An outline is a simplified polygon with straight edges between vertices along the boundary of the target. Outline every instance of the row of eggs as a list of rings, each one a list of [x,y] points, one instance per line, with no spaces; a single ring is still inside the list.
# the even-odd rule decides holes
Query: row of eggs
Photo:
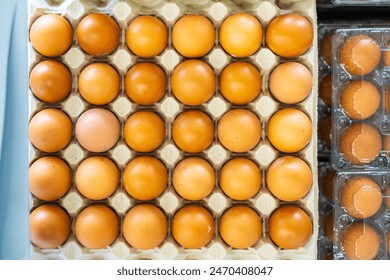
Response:
[[[313,38],[313,28],[311,23],[307,18],[295,13],[277,16],[268,24],[265,36],[267,46],[278,55],[287,58],[298,57],[307,51],[311,46]],[[224,20],[219,29],[219,41],[225,51],[235,57],[247,57],[253,54],[261,47],[263,39],[262,24],[253,16],[246,13],[238,13],[229,16]],[[206,55],[213,47],[216,39],[215,28],[210,20],[199,14],[189,14],[181,17],[174,25],[172,29],[172,44],[179,53],[186,57],[200,57]],[[86,53],[96,56],[103,56],[113,52],[120,43],[120,28],[117,22],[111,17],[105,14],[94,13],[86,16],[78,23],[76,30],[77,43]],[[69,22],[63,17],[53,14],[47,14],[40,17],[33,22],[30,31],[30,40],[35,50],[44,56],[55,57],[64,54],[71,46],[73,39],[73,31]],[[131,51],[139,57],[150,58],[158,55],[166,48],[168,41],[168,30],[164,23],[158,18],[154,16],[139,16],[130,23],[126,32],[126,43]]]

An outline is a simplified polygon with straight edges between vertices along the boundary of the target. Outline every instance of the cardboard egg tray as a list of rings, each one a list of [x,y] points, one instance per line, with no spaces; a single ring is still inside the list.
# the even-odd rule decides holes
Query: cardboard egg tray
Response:
[[[332,50],[334,54],[333,59],[332,75],[333,97],[332,115],[333,123],[332,134],[333,138],[332,157],[332,161],[334,168],[340,171],[344,171],[385,170],[390,169],[390,159],[387,151],[383,147],[381,152],[371,163],[359,165],[352,164],[345,160],[343,155],[338,148],[340,137],[344,129],[355,122],[366,123],[376,128],[380,133],[383,139],[389,132],[390,123],[389,120],[389,115],[385,110],[385,104],[387,100],[385,93],[387,88],[390,84],[390,74],[388,70],[388,66],[384,65],[382,59],[376,69],[372,72],[364,76],[351,75],[344,67],[340,61],[340,47],[345,40],[350,36],[363,34],[370,36],[376,40],[381,49],[381,56],[390,50],[386,45],[390,38],[390,29],[381,27],[337,29],[333,35]],[[371,117],[363,121],[357,120],[353,120],[347,116],[340,103],[340,94],[342,90],[352,80],[366,80],[372,83],[378,90],[381,97],[381,103],[376,113]]]
[[[313,185],[309,193],[303,199],[292,203],[298,205],[308,213],[312,220],[313,232],[311,237],[304,247],[293,250],[283,250],[274,244],[268,235],[267,228],[268,218],[275,209],[284,202],[279,201],[270,193],[265,184],[265,173],[269,165],[282,154],[272,147],[267,138],[266,132],[267,122],[273,113],[284,106],[273,99],[268,88],[268,78],[271,71],[284,59],[276,56],[264,44],[255,54],[242,60],[251,62],[260,70],[262,77],[262,91],[257,99],[245,107],[255,113],[262,122],[262,138],[257,146],[249,152],[241,155],[251,159],[259,165],[262,171],[263,182],[260,191],[252,199],[242,202],[233,201],[222,192],[217,181],[214,191],[205,199],[194,203],[205,206],[213,215],[216,227],[215,236],[206,247],[195,250],[184,249],[174,241],[169,228],[167,237],[161,245],[151,250],[139,250],[131,247],[124,238],[121,231],[117,239],[109,247],[99,250],[91,250],[83,247],[77,240],[73,231],[67,241],[57,249],[41,249],[31,244],[31,258],[36,259],[316,259],[318,226],[317,149],[316,131],[317,127],[317,33],[315,0],[293,1],[251,1],[247,0],[223,1],[200,0],[195,1],[161,0],[131,1],[133,0],[93,1],[62,0],[57,1],[31,0],[29,6],[29,26],[38,17],[46,13],[56,13],[65,17],[75,29],[79,21],[86,15],[93,12],[109,14],[116,20],[121,28],[121,40],[118,48],[111,54],[102,58],[93,57],[83,52],[75,39],[69,51],[59,58],[70,70],[73,76],[73,85],[71,95],[59,104],[51,105],[39,101],[29,91],[30,105],[30,116],[45,108],[54,107],[63,110],[75,122],[82,112],[93,107],[82,99],[77,90],[77,78],[83,68],[93,61],[103,61],[112,65],[120,74],[122,82],[120,93],[116,99],[104,107],[113,112],[119,119],[122,127],[129,116],[143,107],[130,102],[125,92],[123,84],[124,76],[131,66],[142,60],[131,53],[125,44],[125,32],[128,25],[136,16],[147,14],[155,15],[162,19],[168,28],[170,37],[173,24],[183,15],[190,13],[203,14],[212,21],[217,30],[222,22],[228,15],[238,12],[252,13],[263,25],[263,38],[267,24],[277,15],[296,12],[308,18],[313,25],[314,37],[311,49],[296,59],[308,67],[313,76],[313,86],[311,94],[306,100],[295,106],[307,114],[312,122],[312,139],[307,147],[295,155],[304,159],[312,169]],[[185,205],[193,203],[185,200],[176,193],[172,185],[172,172],[176,164],[187,155],[178,149],[173,142],[170,131],[175,118],[179,113],[188,108],[174,98],[169,83],[170,76],[176,65],[185,59],[175,51],[169,38],[168,47],[158,56],[151,60],[163,68],[167,74],[168,84],[165,96],[155,106],[148,107],[163,117],[166,124],[166,139],[160,147],[151,154],[161,160],[169,170],[169,180],[167,188],[161,196],[150,202],[161,208],[167,216],[170,228],[172,218],[176,211]],[[224,211],[236,204],[245,204],[256,210],[263,222],[263,232],[261,238],[253,247],[242,250],[233,249],[224,243],[218,231],[219,220]],[[73,222],[83,208],[95,202],[84,198],[73,184],[69,192],[55,203],[65,209],[69,214]],[[122,221],[126,213],[138,202],[127,194],[121,182],[114,194],[107,199],[99,202],[111,206]],[[212,163],[218,179],[220,167],[234,155],[220,144],[215,136],[213,144],[205,151],[197,155]],[[237,108],[224,100],[217,86],[217,91],[210,101],[198,108],[208,114],[213,120],[216,128],[221,116],[232,108]],[[128,148],[122,135],[116,145],[104,155],[112,159],[122,173],[127,163],[140,154]],[[74,136],[71,143],[57,155],[66,161],[74,172],[82,160],[94,154],[83,149]],[[217,41],[214,48],[201,59],[210,65],[218,77],[223,68],[231,62],[239,60],[225,53]],[[45,59],[29,45],[29,70],[37,63]],[[46,154],[30,145],[30,162]],[[31,210],[45,203],[31,196]]]
[[[343,172],[336,175],[334,182],[334,243],[333,245],[334,259],[347,259],[347,258],[340,243],[343,233],[347,227],[354,223],[359,223],[368,224],[374,228],[378,234],[380,241],[380,245],[378,254],[375,259],[379,260],[390,259],[390,252],[386,251],[388,247],[386,235],[390,230],[390,209],[388,209],[383,201],[381,208],[371,217],[364,219],[358,219],[348,214],[345,208],[340,204],[341,195],[341,191],[347,180],[357,177],[366,177],[371,179],[377,183],[381,190],[384,199],[387,198],[386,191],[390,184],[390,174],[387,172]]]

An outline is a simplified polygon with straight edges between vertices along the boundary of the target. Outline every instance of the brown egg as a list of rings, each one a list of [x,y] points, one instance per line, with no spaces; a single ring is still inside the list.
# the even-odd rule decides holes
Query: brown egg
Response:
[[[333,201],[334,197],[334,181],[336,176],[336,172],[333,170],[328,170],[326,174],[322,177],[320,188],[322,192],[329,200]]]
[[[262,224],[261,217],[252,209],[250,207],[238,205],[230,208],[222,215],[220,222],[220,233],[223,240],[230,246],[237,249],[244,249],[253,246],[260,239],[262,232]]]
[[[335,242],[334,233],[335,231],[334,226],[335,228],[334,215],[335,215],[333,210],[326,214],[324,221],[323,226],[324,233],[330,242],[334,243]]]
[[[164,240],[168,232],[168,220],[162,211],[157,207],[151,204],[138,204],[128,211],[124,218],[122,226],[123,234],[127,242],[134,248],[144,250],[153,249],[159,246]]]
[[[219,37],[220,43],[223,49],[228,53],[233,56],[242,58],[249,56],[255,53],[261,46],[263,38],[263,33],[261,23],[253,16],[249,14],[243,13],[238,13],[229,16],[223,21],[219,30]]]
[[[140,152],[149,152],[153,151],[159,147],[163,141],[165,137],[165,125],[162,119],[155,113],[151,111],[138,111],[130,116],[126,121],[124,127],[123,134],[124,132],[124,138],[129,147],[134,150]]]
[[[176,118],[173,124],[172,129],[172,137],[175,143],[179,148],[185,152],[192,153],[199,153],[203,151],[209,147],[212,143],[214,139],[214,124],[210,117],[206,114],[201,111],[195,110],[190,110],[182,113]]]
[[[63,64],[57,61],[51,60],[47,60],[39,63],[31,70],[29,81],[30,87],[33,94],[39,99],[44,102],[52,103],[59,102],[63,100],[70,94],[72,86],[72,75],[68,68]]]
[[[56,200],[60,198],[66,194],[70,188],[72,181],[72,173],[70,168],[65,161],[58,157],[50,156],[44,156],[33,162],[29,169],[29,185],[30,191],[33,195],[39,199],[47,201],[52,201]]]
[[[389,114],[390,114],[390,86],[388,86],[385,91],[383,103],[384,103],[384,108],[386,113]]]
[[[262,175],[261,171],[259,167],[256,163],[249,159],[241,157],[237,157],[230,160],[224,164],[220,172],[220,181],[219,179],[220,186],[224,193],[231,198],[237,200],[247,200],[251,198],[260,190],[262,182]]]
[[[307,98],[310,93],[312,89],[312,76],[309,69],[307,69],[303,64],[296,62],[292,61],[280,64],[272,71],[269,80],[269,88],[274,98],[283,103],[288,104],[296,104],[302,101]]]
[[[91,55],[98,56],[103,56],[112,53],[117,47],[119,43],[120,37],[120,29],[118,24],[112,17],[105,14],[97,13],[93,13],[86,16],[78,23],[76,31],[76,35],[79,46],[87,53]]]
[[[131,67],[125,76],[124,83],[126,93],[129,98],[134,102],[140,105],[152,105],[161,100],[165,93],[167,85],[165,72],[157,65],[153,63],[147,62],[140,62]]]
[[[311,220],[307,213],[299,207],[294,205],[285,205],[276,209],[271,215],[269,219],[268,225],[269,235],[273,242],[278,246],[283,249],[297,249],[305,245],[309,240],[313,232],[313,228]]]
[[[50,109],[45,109],[35,114],[30,121],[29,126],[29,138],[32,144],[38,149],[44,152],[50,153],[57,152],[63,149],[68,145],[72,138],[73,132],[73,127],[72,122],[68,116],[63,112],[57,109],[49,108]]]
[[[356,165],[361,165],[368,164],[374,160],[379,154],[381,150],[382,146],[382,142],[381,137],[377,129],[372,126],[368,124],[362,123],[354,123],[349,126],[345,128],[340,137],[339,149],[349,163]]]
[[[129,48],[135,55],[146,58],[150,58],[159,55],[165,48],[167,44],[168,40],[168,32],[167,28],[163,22],[155,16],[150,16],[146,15],[136,17],[129,25],[126,32],[126,43]]]
[[[233,109],[224,114],[219,121],[218,126],[218,138],[222,145],[230,151],[240,153],[247,152],[255,147],[259,142],[261,138],[261,123],[259,119],[255,114],[248,110],[244,109]]]
[[[246,104],[251,102],[258,97],[261,91],[262,81],[261,75],[258,69],[253,65],[247,62],[242,61],[238,61],[230,64],[225,67],[220,75],[219,82],[221,92],[225,99],[230,102],[234,104],[241,105]]]
[[[199,157],[189,157],[181,161],[175,168],[172,175],[172,182],[175,189],[178,194],[184,198],[188,200],[201,200],[208,196],[213,190],[215,185],[215,173],[213,167],[205,160]]]
[[[388,185],[385,192],[384,198],[385,206],[388,207],[386,208],[390,210],[390,185]]]
[[[171,85],[174,96],[181,102],[186,105],[193,106],[203,105],[205,103],[213,96],[216,89],[216,78],[211,66],[200,60],[186,60],[179,64],[174,70],[171,77]]]
[[[312,125],[311,121],[307,115],[301,111],[297,109],[293,108],[286,108],[280,110],[273,114],[269,121],[267,130],[268,134],[268,139],[275,148],[282,152],[287,153],[293,153],[297,152],[301,150],[307,146],[311,140],[312,134]]]
[[[36,246],[43,249],[53,249],[58,247],[62,245],[68,238],[70,234],[71,228],[71,223],[70,218],[66,211],[60,207],[55,205],[50,204],[46,204],[38,207],[31,212],[29,217],[30,237],[31,242]]]
[[[323,117],[318,120],[318,136],[320,140],[324,141],[327,147],[330,148],[331,148],[332,142],[332,119],[330,114]]]
[[[377,183],[371,179],[367,177],[362,177],[354,177],[348,180],[344,185],[341,190],[341,205],[349,215],[359,219],[368,218],[376,214],[380,208],[382,204],[382,197],[381,190]]]
[[[74,229],[77,240],[81,243],[81,245],[89,249],[103,249],[111,245],[116,239],[119,233],[119,219],[115,212],[110,208],[102,204],[93,204],[83,209],[78,215],[75,222]]]
[[[348,226],[342,234],[341,243],[341,248],[343,252],[349,260],[370,260],[374,259],[378,255],[380,244],[380,240],[377,232],[373,227],[366,223],[353,223],[352,225]]]
[[[386,238],[387,246],[387,250],[390,255],[390,231],[388,232],[387,233],[387,240]]]
[[[91,104],[96,105],[104,105],[109,103],[114,100],[117,96],[119,92],[120,88],[120,77],[117,71],[113,67],[108,64],[104,63],[92,63],[82,70],[79,76],[78,81],[78,87],[80,94],[85,100]]]
[[[382,60],[384,65],[386,66],[390,66],[390,52],[388,49],[383,51]],[[388,41],[386,45],[386,48],[389,48],[390,46],[390,41]]]
[[[357,75],[362,76],[370,73],[377,67],[380,62],[381,57],[381,53],[380,48],[377,42],[370,36],[361,34],[352,36],[346,39],[343,44],[340,48],[340,62],[349,73],[353,75]]]
[[[196,57],[200,57],[205,55],[213,48],[216,36],[215,31],[213,24],[210,20],[203,16],[198,14],[187,14],[180,18],[174,25],[172,31],[172,41],[173,45],[178,52],[183,56],[192,58]]]
[[[290,58],[297,57],[303,54],[311,48],[313,39],[313,27],[310,21],[303,16],[295,13],[279,15],[270,22],[266,30],[266,45],[276,54],[283,57]]]
[[[80,115],[76,123],[75,127],[75,131],[76,137],[78,141],[83,147],[89,151],[98,153],[106,151],[110,149],[115,145],[119,138],[120,132],[120,125],[118,120],[115,115],[111,112],[105,109],[101,108],[93,108],[86,111]]]
[[[106,157],[102,156],[92,156],[82,161],[78,166],[75,173],[75,183],[78,190],[81,194],[88,198],[92,200],[100,200],[105,199],[113,194],[116,190],[119,184],[120,178],[120,173],[117,167],[113,161]]]
[[[320,56],[324,59],[329,66],[332,66],[333,62],[332,45],[332,40],[333,32],[328,32],[326,34],[321,41],[319,49]]]
[[[328,73],[321,81],[319,87],[319,95],[322,100],[330,109],[332,106],[332,77],[331,73]]]
[[[123,174],[123,184],[126,192],[134,198],[138,200],[152,200],[156,198],[161,195],[164,191],[167,185],[168,181],[168,172],[166,168],[162,162],[156,158],[149,156],[140,156],[133,159],[127,164]]]
[[[295,201],[304,197],[310,191],[313,181],[311,169],[307,163],[298,157],[290,156],[284,156],[275,160],[269,167],[266,174],[266,179],[267,187],[274,196],[283,201]]]
[[[381,98],[378,89],[371,83],[367,81],[363,80],[355,80],[348,83],[343,89],[340,95],[340,102],[343,109],[346,114],[352,119],[359,120],[363,120],[368,118],[374,115],[377,111],[379,107]]]
[[[73,32],[70,23],[63,17],[59,15],[55,14],[46,14],[39,17],[35,20],[31,26],[29,34],[30,34],[30,41],[35,50],[44,56],[53,57],[59,56],[65,53],[70,47],[72,43]]]
[[[177,243],[181,246],[188,249],[198,249],[203,247],[210,243],[210,242],[214,236],[215,226],[213,217],[208,210],[201,206],[197,205],[187,205],[176,212],[173,218],[172,223],[172,234]]]

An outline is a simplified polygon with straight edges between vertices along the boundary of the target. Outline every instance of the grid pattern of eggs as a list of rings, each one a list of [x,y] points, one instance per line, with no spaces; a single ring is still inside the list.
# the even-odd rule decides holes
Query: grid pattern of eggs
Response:
[[[281,1],[278,5],[272,1],[185,1],[142,1],[66,1],[48,2],[36,0],[30,4],[30,121],[29,132],[31,145],[30,188],[32,195],[30,226],[33,258],[193,259],[316,259],[317,235],[316,122],[316,44],[315,1]],[[48,25],[57,31],[46,30]]]

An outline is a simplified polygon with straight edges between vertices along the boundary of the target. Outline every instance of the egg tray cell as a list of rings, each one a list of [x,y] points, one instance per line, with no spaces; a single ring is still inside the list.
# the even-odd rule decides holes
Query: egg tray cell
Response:
[[[387,242],[386,235],[390,230],[390,210],[386,207],[384,199],[389,197],[386,193],[387,188],[390,186],[390,174],[387,172],[340,172],[335,176],[334,183],[334,243],[333,247],[334,259],[347,259],[340,244],[343,232],[348,226],[354,223],[359,223],[368,224],[376,230],[380,239],[380,246],[378,254],[375,259],[381,260],[390,259],[390,252],[387,252]],[[350,179],[357,177],[366,177],[376,182],[380,188],[383,196],[382,204],[379,210],[371,217],[363,219],[356,218],[348,214],[345,208],[341,204],[341,191],[346,182]]]
[[[162,209],[168,219],[169,225],[168,236],[159,247],[151,250],[139,250],[131,247],[125,240],[121,231],[114,243],[105,249],[91,250],[83,247],[77,240],[73,231],[75,218],[83,208],[96,202],[86,199],[78,192],[74,183],[67,194],[55,202],[69,213],[73,223],[71,235],[65,243],[56,249],[41,249],[31,244],[31,258],[36,259],[315,259],[317,255],[317,234],[318,228],[317,215],[317,141],[316,137],[317,103],[317,64],[316,10],[315,1],[247,1],[243,0],[229,1],[167,1],[163,0],[135,1],[80,1],[72,0],[56,1],[30,0],[29,5],[29,27],[36,18],[46,13],[55,13],[64,16],[72,25],[74,30],[80,20],[86,15],[93,12],[109,14],[117,21],[121,29],[121,38],[119,46],[113,53],[101,58],[92,57],[84,52],[78,45],[75,36],[71,48],[62,56],[55,59],[64,63],[72,73],[73,79],[72,91],[69,97],[59,103],[49,104],[38,101],[29,90],[30,108],[30,117],[45,108],[57,108],[68,114],[74,124],[81,113],[90,108],[96,107],[85,102],[78,93],[77,79],[82,69],[92,62],[100,61],[111,64],[120,74],[122,83],[120,92],[117,98],[103,107],[113,112],[120,122],[122,130],[125,121],[133,113],[144,109],[148,109],[158,113],[166,123],[166,138],[160,147],[150,154],[161,160],[169,170],[168,185],[163,194],[153,201],[147,201]],[[310,50],[296,60],[306,65],[313,75],[313,88],[309,97],[294,107],[303,110],[312,120],[312,139],[308,146],[295,155],[305,160],[310,166],[313,176],[313,185],[309,193],[302,199],[293,203],[305,210],[312,219],[313,231],[311,238],[304,247],[294,250],[282,250],[273,243],[267,234],[267,219],[278,206],[286,203],[277,200],[269,191],[265,184],[265,170],[278,157],[283,155],[273,148],[266,136],[267,121],[274,112],[286,106],[275,101],[268,90],[268,76],[274,67],[285,60],[276,56],[264,45],[253,55],[244,59],[236,59],[225,53],[218,43],[213,49],[201,59],[212,67],[217,76],[228,63],[239,60],[249,61],[260,70],[262,77],[262,91],[258,98],[248,105],[240,107],[249,109],[257,115],[262,123],[262,138],[257,146],[249,152],[244,154],[231,153],[220,144],[216,136],[212,145],[202,153],[195,155],[202,157],[212,164],[218,178],[220,168],[228,160],[238,155],[250,158],[259,165],[262,171],[263,182],[259,193],[249,200],[241,202],[232,200],[222,193],[217,180],[215,190],[205,199],[194,203],[185,200],[176,193],[172,185],[172,172],[177,163],[188,155],[179,150],[175,145],[171,136],[171,129],[173,121],[178,114],[190,108],[181,104],[173,95],[169,84],[170,75],[177,64],[185,59],[174,50],[169,38],[168,46],[160,55],[149,60],[161,66],[167,75],[167,89],[164,98],[153,106],[139,106],[131,102],[125,93],[123,84],[124,76],[129,68],[136,63],[145,60],[137,57],[128,50],[125,41],[125,31],[129,23],[138,15],[155,15],[162,19],[168,28],[170,38],[172,27],[176,20],[185,14],[191,13],[202,14],[211,20],[217,31],[220,24],[228,15],[237,12],[245,12],[254,15],[262,23],[264,35],[268,21],[280,14],[296,12],[308,18],[313,23],[314,35],[313,45]],[[174,213],[183,206],[189,204],[199,204],[207,208],[213,215],[216,227],[216,235],[206,247],[195,250],[184,249],[177,244],[171,235],[170,227]],[[262,219],[263,231],[261,238],[253,247],[242,250],[233,249],[225,244],[218,233],[218,225],[220,217],[225,210],[235,204],[245,204],[255,209]],[[116,192],[107,199],[98,202],[110,206],[122,220],[127,211],[140,202],[128,195],[121,181]],[[66,148],[55,154],[66,161],[74,172],[83,159],[96,154],[86,151],[74,137]],[[122,136],[112,149],[102,154],[113,160],[122,174],[127,162],[141,154],[129,149]],[[205,104],[195,108],[205,112],[212,118],[216,127],[220,117],[234,106],[224,100],[217,85],[217,91],[211,100]],[[29,64],[30,70],[39,62],[47,59],[35,51],[29,43]],[[30,163],[47,154],[30,145]],[[31,210],[45,203],[31,195]]]
[[[376,28],[374,27],[370,28],[337,29],[334,34],[332,41],[333,62],[332,71],[332,88],[333,92],[332,111],[332,149],[331,160],[335,169],[339,171],[345,171],[386,170],[390,170],[390,159],[387,149],[383,146],[377,157],[370,162],[357,165],[347,161],[339,149],[340,137],[345,129],[354,123],[363,123],[368,124],[377,129],[381,136],[383,145],[383,138],[389,134],[390,123],[389,114],[385,109],[385,103],[388,102],[385,92],[390,83],[390,76],[389,67],[384,65],[382,60],[384,53],[390,51],[386,44],[390,39],[390,29],[383,27]],[[363,76],[358,76],[350,74],[340,60],[340,47],[347,38],[354,35],[367,35],[375,39],[379,46],[381,51],[381,60],[373,72]],[[353,120],[348,116],[340,103],[340,95],[344,87],[350,82],[357,80],[363,80],[371,82],[377,88],[380,95],[381,101],[378,109],[374,115],[364,120]]]

